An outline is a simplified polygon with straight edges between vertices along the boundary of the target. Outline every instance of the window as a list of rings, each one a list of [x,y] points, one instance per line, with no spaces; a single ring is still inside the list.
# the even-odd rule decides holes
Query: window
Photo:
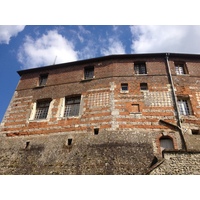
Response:
[[[80,104],[81,98],[80,96],[76,97],[72,97],[68,98],[66,96],[65,100],[65,104],[64,117],[68,117],[77,116],[79,115]]]
[[[68,146],[71,146],[72,144],[72,139],[70,137],[68,140]]]
[[[179,75],[186,74],[186,68],[185,64],[181,63],[175,63],[175,70],[177,75]]]
[[[46,101],[41,101],[37,102],[36,108],[35,119],[46,119],[48,113],[50,102],[50,100]]]
[[[39,82],[39,86],[45,86],[47,81],[48,75],[49,74],[42,74],[41,76],[40,74]]]
[[[190,103],[188,99],[186,99],[178,98],[178,103],[179,111],[181,115],[191,115],[192,114],[191,109]]]
[[[87,79],[85,80],[90,79],[94,78],[94,67],[90,66],[92,67],[85,67],[84,70],[84,79]]]
[[[30,144],[30,141],[26,142],[25,150],[26,148],[27,150]]]
[[[140,90],[148,90],[148,86],[147,83],[140,83]]]
[[[121,91],[128,91],[128,83],[122,83],[121,86]]]
[[[99,128],[94,128],[94,135],[98,135],[99,133]]]
[[[138,63],[134,65],[134,68],[135,74],[147,74],[146,67],[145,63]]]
[[[199,130],[193,129],[191,131],[193,135],[199,135],[200,134]]]
[[[161,151],[165,150],[166,149],[170,150],[169,149],[171,150],[175,148],[174,147],[172,139],[168,137],[161,137],[160,140],[160,145]]]

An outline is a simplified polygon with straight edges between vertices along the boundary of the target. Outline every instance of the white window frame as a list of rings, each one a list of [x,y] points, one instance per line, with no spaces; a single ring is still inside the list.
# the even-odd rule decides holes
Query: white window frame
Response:
[[[192,111],[191,106],[189,99],[185,98],[181,98],[179,97],[177,101],[178,102],[178,106],[180,115],[189,116],[187,115],[192,115]]]
[[[82,95],[76,95],[78,96],[69,97],[67,96],[61,99],[60,113],[59,117],[62,118],[77,118],[81,116],[83,108],[83,99]],[[71,116],[67,116],[63,115],[65,114],[65,108],[66,104],[65,106],[66,100],[68,98],[72,98],[74,97],[80,97],[79,111],[78,115]]]
[[[35,118],[37,109],[37,103],[42,101],[44,100],[39,100],[37,101],[32,104],[32,108],[31,113],[29,119],[31,121],[35,121],[48,120],[50,118],[52,105],[53,103],[52,102],[54,101],[50,100],[49,99],[50,102],[47,115],[46,118]]]
[[[177,75],[182,75],[187,74],[186,66],[185,63],[175,63],[175,71]]]

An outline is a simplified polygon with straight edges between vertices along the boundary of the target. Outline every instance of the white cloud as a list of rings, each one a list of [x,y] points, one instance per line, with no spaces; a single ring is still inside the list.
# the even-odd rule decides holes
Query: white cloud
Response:
[[[200,26],[189,26],[191,25],[185,26],[186,25],[180,26],[171,25],[169,26],[151,26],[147,25],[149,26],[132,26],[130,27],[132,35],[132,52],[137,53],[142,53],[165,52],[188,53],[200,53],[199,43],[200,39]]]
[[[121,54],[125,54],[125,49],[121,41],[117,40],[118,39],[109,38],[108,42],[109,44],[109,46],[105,48],[103,48],[101,49],[101,53],[104,55]]]
[[[22,64],[24,69],[25,68],[30,68],[37,67],[54,64],[55,59],[56,57],[56,64],[60,63],[69,62],[77,60],[77,53],[74,49],[74,47],[72,43],[71,43],[64,37],[55,30],[51,30],[53,31],[48,31],[47,34],[43,34],[40,38],[35,39],[35,40],[29,36],[26,37],[24,44],[20,47],[18,55],[18,59]]]
[[[10,26],[5,25],[1,25],[0,28],[0,44],[2,43],[9,44],[10,38],[14,36],[18,36],[16,35],[23,30],[25,26],[21,25],[18,26],[14,25],[8,25]]]

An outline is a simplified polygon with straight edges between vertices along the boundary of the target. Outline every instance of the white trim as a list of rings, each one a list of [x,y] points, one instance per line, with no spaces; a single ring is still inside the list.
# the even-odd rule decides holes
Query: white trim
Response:
[[[29,122],[30,121],[35,119],[36,107],[37,103],[35,102],[33,103],[32,104],[31,113],[29,118]]]

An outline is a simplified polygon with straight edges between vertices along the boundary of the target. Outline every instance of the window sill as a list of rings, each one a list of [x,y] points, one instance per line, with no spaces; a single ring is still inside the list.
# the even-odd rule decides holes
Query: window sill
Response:
[[[191,76],[188,74],[175,74],[178,76]]]
[[[120,93],[125,94],[129,93],[129,91],[120,91]]]
[[[185,123],[185,120],[190,120],[188,119],[195,120],[196,118],[196,116],[194,115],[180,115],[182,122],[183,123]],[[186,123],[187,123],[187,122],[186,121]]]
[[[37,86],[32,89],[40,89],[45,87],[45,85],[40,85],[42,86]]]
[[[30,120],[29,118],[29,122],[44,122],[48,121],[47,117],[46,119],[32,119]]]
[[[81,117],[79,116],[69,116],[67,117],[59,117],[60,120],[65,119],[77,119]]]
[[[135,74],[133,75],[140,76],[144,76],[142,75],[146,76],[149,74]]]
[[[141,115],[143,113],[139,112],[130,112],[130,115]]]
[[[87,79],[82,79],[81,82],[85,82],[93,80],[95,78],[91,78]]]

